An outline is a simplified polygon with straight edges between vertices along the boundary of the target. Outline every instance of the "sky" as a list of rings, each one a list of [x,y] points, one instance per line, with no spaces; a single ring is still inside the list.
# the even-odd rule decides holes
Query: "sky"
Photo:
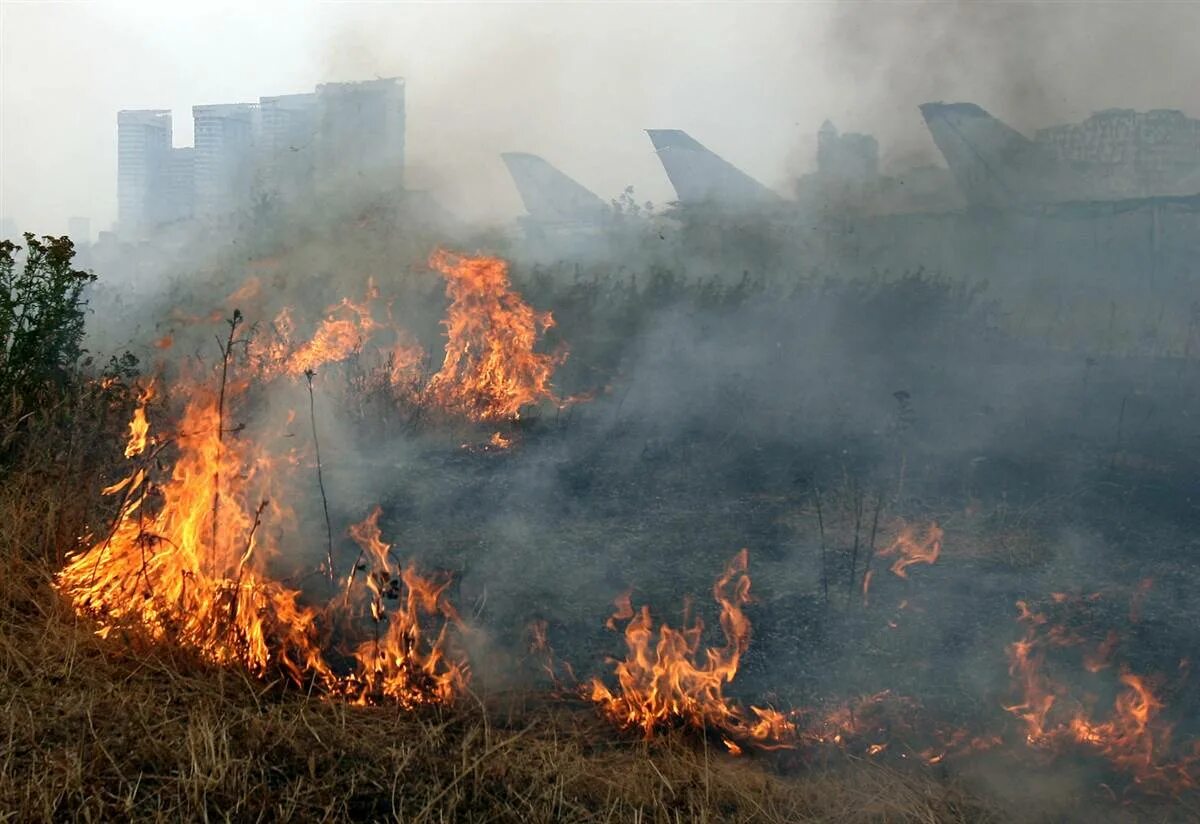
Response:
[[[171,108],[176,145],[191,145],[191,105],[221,102],[254,102],[264,95],[310,91],[317,83],[402,75],[407,81],[408,180],[466,219],[509,220],[522,209],[498,155],[502,151],[537,152],[606,199],[632,184],[639,200],[670,201],[672,192],[643,129],[682,128],[739,167],[785,194],[792,178],[813,168],[816,129],[828,117],[843,131],[871,131],[880,141],[884,169],[940,161],[915,107],[929,100],[972,100],[1026,133],[1110,107],[1177,108],[1200,117],[1200,51],[1193,40],[1200,27],[1200,3],[654,2],[557,3],[409,2],[67,2],[0,0],[0,216],[13,218],[21,230],[62,233],[70,216],[90,217],[93,232],[108,228],[116,216],[116,111],[125,108]]]

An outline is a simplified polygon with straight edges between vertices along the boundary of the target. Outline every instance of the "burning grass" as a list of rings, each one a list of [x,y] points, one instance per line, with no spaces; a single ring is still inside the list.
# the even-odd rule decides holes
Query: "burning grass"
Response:
[[[670,735],[642,744],[615,739],[604,721],[584,709],[501,696],[415,712],[316,700],[238,669],[214,668],[187,651],[160,645],[141,647],[97,636],[74,616],[50,588],[50,572],[43,563],[19,558],[19,541],[36,536],[38,527],[5,533],[0,550],[0,736],[0,819],[16,821],[104,820],[170,821],[214,819],[304,821],[401,819],[414,822],[680,820],[784,822],[807,821],[862,822],[880,820],[982,822],[999,819],[994,811],[953,784],[876,765],[816,771],[788,779],[696,746],[694,741]],[[6,487],[1,505],[5,514],[52,515],[52,502],[16,499]]]
[[[15,528],[3,553],[0,699],[9,710],[0,738],[9,742],[0,764],[0,806],[22,821],[70,817],[335,819],[396,817],[408,820],[987,820],[1004,816],[960,790],[947,770],[989,769],[970,757],[985,752],[1002,771],[1069,755],[1099,767],[1112,798],[1132,805],[1148,794],[1192,811],[1200,748],[1174,734],[1159,676],[1135,674],[1113,629],[1094,644],[1039,608],[1021,606],[1020,639],[1008,647],[1016,701],[952,728],[900,690],[871,688],[858,697],[816,696],[814,706],[779,710],[732,698],[732,680],[751,658],[749,552],[735,554],[712,587],[723,645],[705,646],[705,624],[687,607],[677,629],[622,595],[608,626],[620,630],[625,653],[573,697],[551,704],[531,693],[492,695],[487,680],[471,682],[465,641],[474,630],[453,604],[450,576],[421,570],[385,540],[380,506],[347,530],[333,528],[322,480],[313,394],[315,369],[373,354],[384,357],[384,379],[436,422],[458,420],[482,446],[468,451],[519,453],[534,441],[491,432],[538,402],[556,400],[549,379],[559,358],[534,351],[552,321],[512,291],[503,261],[437,254],[430,264],[447,279],[446,358],[428,380],[419,369],[425,356],[395,324],[377,289],[332,305],[304,337],[285,309],[264,338],[248,334],[235,310],[217,360],[179,359],[159,381],[120,395],[126,429],[99,461],[67,460],[78,480],[32,449],[5,498]],[[831,564],[848,555],[845,610],[873,620],[903,586],[894,616],[925,614],[920,587],[957,552],[937,522],[880,521],[882,492],[871,511],[855,481],[851,531],[834,529],[816,494],[823,604],[829,617]],[[1052,653],[1078,646],[1085,672],[1112,676],[1111,701],[1073,690],[1045,663]],[[297,412],[263,401],[273,388],[301,389],[307,383],[310,444],[293,437]],[[299,508],[320,489],[325,528],[304,530]],[[596,671],[575,649],[550,674]],[[355,561],[335,551],[334,532],[354,541]],[[1147,588],[1139,588],[1128,619],[1134,625]],[[96,434],[72,426],[70,444]],[[545,621],[534,628],[548,653]],[[1005,814],[1027,816],[1008,798]],[[73,507],[42,493],[54,489]],[[1051,596],[1060,607],[1080,599]],[[262,298],[248,286],[239,298]]]
[[[382,330],[402,340],[404,331],[376,320],[370,304],[381,296],[371,285],[362,304],[346,299],[329,309],[310,338],[295,341],[289,308],[275,318],[270,338],[240,337],[243,315],[235,308],[217,366],[184,362],[172,370],[169,392],[188,399],[167,433],[152,435],[146,409],[156,393],[153,382],[145,388],[131,421],[124,456],[135,461],[127,477],[102,489],[120,500],[114,526],[93,536],[88,549],[71,554],[56,586],[80,614],[99,621],[101,635],[126,629],[156,642],[192,650],[214,665],[241,664],[257,676],[285,675],[293,683],[366,702],[387,699],[406,707],[453,701],[466,685],[466,664],[448,653],[448,629],[463,626],[444,593],[450,581],[433,582],[409,567],[395,569],[378,527],[379,509],[349,531],[362,550],[343,580],[337,576],[314,417],[312,445],[325,513],[327,544],[322,574],[343,597],[314,604],[310,593],[282,582],[270,567],[278,559],[304,553],[292,502],[300,497],[288,468],[299,466],[304,455],[294,447],[278,448],[286,433],[273,431],[255,411],[255,390],[304,375],[312,401],[314,369],[351,358]],[[447,360],[420,393],[444,415],[489,422],[514,420],[525,406],[548,397],[553,358],[533,352],[539,333],[553,323],[548,313],[537,314],[509,288],[505,263],[493,258],[465,258],[437,252],[430,264],[448,279]],[[372,637],[362,638],[353,603],[367,600]],[[351,669],[338,668],[336,646],[349,644]],[[426,636],[420,617],[441,619],[441,627]],[[175,454],[169,474],[158,470],[168,446]],[[255,438],[240,436],[246,424],[234,420],[249,415]],[[388,355],[389,371],[398,368],[395,348]],[[355,588],[358,567],[365,559],[366,567]],[[235,360],[239,346],[245,353],[242,365]],[[508,445],[498,433],[490,443]]]

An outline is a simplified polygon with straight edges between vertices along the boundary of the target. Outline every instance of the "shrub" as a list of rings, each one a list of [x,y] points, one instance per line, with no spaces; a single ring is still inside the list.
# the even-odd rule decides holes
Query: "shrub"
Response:
[[[47,385],[65,386],[70,380],[73,370],[83,353],[84,313],[86,302],[82,297],[83,288],[95,279],[95,275],[73,268],[74,245],[68,237],[45,236],[39,241],[32,233],[25,233],[26,249],[23,265],[18,265],[17,253],[23,248],[8,240],[0,241],[0,398],[16,397],[24,407]]]

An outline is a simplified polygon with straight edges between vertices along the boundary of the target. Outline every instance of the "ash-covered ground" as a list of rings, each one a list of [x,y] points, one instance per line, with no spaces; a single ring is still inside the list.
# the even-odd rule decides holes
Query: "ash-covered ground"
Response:
[[[626,654],[621,636],[604,625],[625,590],[659,620],[679,627],[686,602],[707,622],[706,645],[722,646],[711,586],[730,556],[749,549],[752,639],[728,694],[746,703],[817,712],[885,693],[854,746],[887,743],[875,756],[972,778],[1006,799],[1025,781],[1020,797],[1139,798],[1143,788],[1110,760],[1084,748],[1032,747],[1013,708],[1025,699],[1010,653],[1024,632],[1017,604],[1086,603],[1062,618],[1081,647],[1104,649],[1103,667],[1089,673],[1072,645],[1050,646],[1046,662],[1060,701],[1107,719],[1126,672],[1152,679],[1158,723],[1174,729],[1168,760],[1192,759],[1200,686],[1190,661],[1196,647],[1197,502],[1200,491],[1200,363],[1171,342],[1192,339],[1194,329],[1159,328],[1133,345],[1113,332],[1113,318],[1080,318],[1072,346],[1031,331],[1021,317],[1041,310],[1027,284],[990,286],[948,273],[815,273],[774,253],[769,271],[720,273],[683,255],[671,266],[637,252],[600,264],[512,262],[513,289],[556,321],[537,348],[563,356],[552,381],[560,402],[532,405],[515,421],[477,425],[452,422],[367,387],[375,363],[364,353],[317,371],[311,417],[303,381],[277,391],[269,403],[298,411],[290,436],[305,442],[316,423],[338,567],[349,569],[359,551],[345,531],[380,503],[382,533],[397,555],[454,575],[452,598],[469,624],[473,688],[485,693],[518,690],[574,692]],[[445,342],[446,295],[423,261],[433,246],[426,238],[361,224],[344,232],[226,249],[136,306],[135,321],[96,340],[175,338],[174,350],[214,359],[216,346],[181,320],[236,308],[222,298],[257,278],[239,305],[252,329],[288,305],[315,322],[324,307],[363,294],[369,278],[388,302],[390,317],[425,347],[427,373],[435,371]],[[322,502],[311,456],[293,470],[310,496],[291,503],[313,543],[277,558],[282,575],[315,568],[324,554]],[[921,534],[934,522],[945,531],[939,558],[898,575],[884,552],[906,524]],[[530,626],[543,621],[558,663],[557,684],[544,670],[546,651],[530,651]],[[456,237],[460,248],[505,253],[494,237]],[[1172,282],[1140,303],[1182,301],[1182,285]],[[955,732],[990,744],[980,753],[953,744]],[[805,755],[778,760],[782,769],[800,769]],[[238,437],[255,437],[254,414],[248,424]],[[1095,283],[1077,287],[1094,303]],[[96,294],[98,312],[115,297]]]

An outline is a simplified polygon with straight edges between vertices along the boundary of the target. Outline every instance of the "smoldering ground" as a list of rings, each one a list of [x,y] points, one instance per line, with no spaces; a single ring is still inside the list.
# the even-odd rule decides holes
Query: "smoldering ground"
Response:
[[[1195,365],[1191,359],[1112,352],[1103,333],[1060,350],[1015,332],[1010,313],[1021,295],[1002,290],[1003,300],[944,274],[824,277],[799,266],[717,278],[648,263],[615,243],[604,266],[513,264],[514,286],[531,305],[556,317],[541,347],[569,353],[554,375],[559,395],[582,397],[560,408],[547,403],[500,427],[515,443],[504,451],[484,448],[493,428],[445,424],[363,395],[354,377],[374,367],[369,351],[316,374],[312,418],[303,381],[278,387],[268,407],[298,413],[289,433],[306,457],[292,479],[300,534],[313,536],[275,561],[286,574],[317,566],[324,554],[322,503],[308,442],[316,425],[335,540],[335,566],[346,570],[358,552],[345,530],[380,502],[384,538],[423,568],[453,572],[455,601],[471,623],[476,689],[552,689],[527,641],[530,622],[545,621],[555,654],[584,679],[608,674],[607,656],[621,654],[621,638],[603,627],[615,596],[628,589],[660,619],[673,623],[688,594],[715,633],[715,615],[705,597],[726,559],[743,546],[750,549],[753,640],[731,692],[746,701],[785,707],[817,707],[885,691],[899,700],[887,756],[902,760],[934,745],[930,725],[952,725],[1007,739],[997,751],[937,766],[982,782],[1037,759],[1004,707],[1016,701],[1005,648],[1019,638],[1015,601],[1042,602],[1056,592],[1102,594],[1092,633],[1120,632],[1112,666],[1157,675],[1179,742],[1190,740],[1196,680],[1179,662],[1198,640],[1186,616],[1197,606],[1187,582],[1194,573]],[[393,214],[350,210],[299,244],[291,236],[246,262],[236,242],[169,289],[177,317],[197,318],[238,308],[263,327],[285,305],[311,326],[342,297],[361,299],[373,279],[398,324],[414,334],[436,369],[447,301],[440,278],[423,262],[441,229],[410,229]],[[1100,759],[1067,755],[1038,808],[1049,814],[1123,780]],[[877,556],[902,522],[945,528],[943,556],[901,579]],[[158,308],[143,319],[138,334],[174,335],[170,352],[217,359],[210,324],[177,322]],[[1073,689],[1113,691],[1113,683],[1066,669]],[[1129,620],[1130,600],[1143,580],[1153,579],[1137,622]],[[253,438],[260,408],[245,408],[242,437]],[[488,240],[459,227],[447,233],[466,242]],[[248,276],[259,286],[227,301]]]

